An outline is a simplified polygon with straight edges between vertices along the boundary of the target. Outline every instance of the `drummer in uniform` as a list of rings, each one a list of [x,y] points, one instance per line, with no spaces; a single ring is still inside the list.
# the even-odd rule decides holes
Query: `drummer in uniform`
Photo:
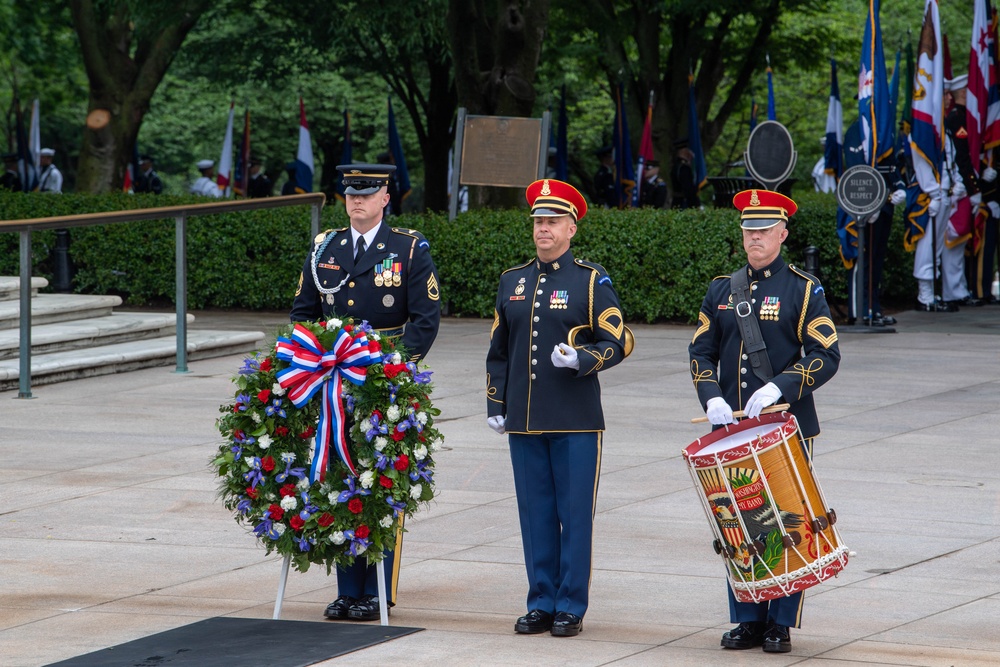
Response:
[[[487,360],[487,422],[492,429],[508,436],[528,583],[527,613],[516,620],[515,632],[522,634],[550,633],[555,636],[579,635],[589,599],[593,526],[604,425],[598,373],[618,364],[626,354],[626,330],[616,292],[606,271],[599,265],[575,258],[569,244],[587,210],[587,203],[573,186],[551,178],[529,184],[525,195],[531,208],[536,257],[501,274]]]
[[[439,283],[427,240],[417,230],[389,227],[382,219],[384,209],[389,200],[387,185],[395,166],[380,164],[349,164],[336,167],[342,174],[350,226],[321,233],[315,239],[304,265],[290,315],[291,322],[310,322],[333,316],[365,320],[383,336],[396,338],[396,344],[411,361],[421,360],[427,353],[437,334],[440,322]],[[365,559],[357,559],[351,567],[337,569],[338,598],[326,608],[325,617],[332,619],[377,620],[380,616],[377,588],[377,565],[368,565]],[[388,605],[394,605],[399,574],[402,530],[400,523],[394,551],[386,551],[384,570],[392,576],[387,591]]]
[[[762,190],[747,190],[734,195],[733,204],[741,213],[742,237],[749,264],[740,269],[748,274],[750,308],[735,307],[730,275],[713,279],[700,310],[697,328],[689,347],[692,380],[711,424],[718,426],[734,422],[733,409],[743,409],[749,419],[757,417],[764,408],[783,400],[797,419],[808,458],[812,455],[812,440],[820,431],[812,393],[834,376],[839,366],[840,356],[837,334],[821,284],[814,276],[786,263],[781,256],[781,245],[788,236],[787,221],[798,210],[795,202],[780,193]],[[731,621],[740,625],[724,634],[720,645],[732,649],[746,649],[762,645],[765,652],[787,652],[791,650],[789,627],[801,627],[802,592],[762,603],[739,603],[728,588]],[[740,323],[741,311],[757,320],[773,378],[753,365],[745,345]]]

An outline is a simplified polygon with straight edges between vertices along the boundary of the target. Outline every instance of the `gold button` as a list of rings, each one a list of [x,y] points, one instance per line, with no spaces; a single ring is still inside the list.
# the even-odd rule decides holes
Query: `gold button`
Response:
[[[354,301],[355,300],[351,299],[349,300],[348,301],[348,306],[352,306],[354,305]]]
[[[351,288],[355,287],[355,285],[354,281],[352,281],[348,284],[349,288]]]

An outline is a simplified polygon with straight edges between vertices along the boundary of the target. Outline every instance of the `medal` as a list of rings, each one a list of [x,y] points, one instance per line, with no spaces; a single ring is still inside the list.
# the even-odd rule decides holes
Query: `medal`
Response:
[[[381,274],[376,274],[374,278],[374,283],[376,287],[382,287],[384,283],[384,281]]]
[[[391,307],[394,303],[395,300],[392,294],[385,294],[382,300],[383,306],[387,307]]]
[[[326,301],[328,305],[333,305],[334,303],[334,295],[332,294],[327,294],[326,297]]]
[[[401,278],[400,274],[396,273],[397,274],[393,274],[392,281],[392,285],[396,287],[402,286],[401,285]]]
[[[567,305],[568,301],[568,291],[564,290],[554,290],[550,297],[550,309],[565,309],[569,307]]]

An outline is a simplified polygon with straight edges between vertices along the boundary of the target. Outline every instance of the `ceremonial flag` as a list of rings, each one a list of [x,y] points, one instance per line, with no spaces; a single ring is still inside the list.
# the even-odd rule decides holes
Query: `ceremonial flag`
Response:
[[[17,142],[18,170],[23,192],[30,192],[36,190],[38,186],[38,177],[39,173],[32,158],[28,136],[24,123],[23,114],[19,99],[15,97],[14,102],[16,109],[16,123],[15,130]]]
[[[234,102],[231,102],[224,139],[217,171],[216,179],[219,190],[224,198],[232,195],[233,158],[233,134],[234,112]]]
[[[893,121],[892,134],[893,138],[892,145],[897,146],[897,127],[895,120],[897,116],[899,96],[900,78],[901,50],[898,49],[895,56],[895,62],[892,77],[889,84],[889,93],[890,97],[889,102]]]
[[[942,34],[943,50],[943,68],[944,76],[947,80],[953,78],[952,62],[947,34]]]
[[[350,117],[346,107],[343,112],[343,139],[341,155],[339,164],[343,165],[352,163],[352,143],[350,125]],[[345,187],[343,184],[343,179],[337,178],[335,186],[335,197],[342,202],[346,202],[345,193]]]
[[[915,172],[924,193],[935,194],[940,190],[940,170],[942,162],[943,113],[943,90],[944,68],[938,7],[938,0],[925,0],[924,18],[918,47],[914,81],[914,92],[912,106],[913,125],[910,138]]]
[[[767,120],[776,121],[776,110],[773,83],[773,76],[769,61],[769,55],[768,58],[767,75],[768,93],[768,105]]]
[[[839,86],[836,68],[836,61],[831,58],[831,85],[825,135],[824,170],[826,174],[834,178],[834,185],[843,172],[843,162],[842,153],[844,140],[843,135],[843,109],[839,94]]]
[[[237,151],[236,161],[234,191],[238,194],[244,197],[248,197],[250,158],[250,113],[248,108],[245,109],[244,127],[240,145]]]
[[[694,180],[699,191],[707,184],[707,169],[703,150],[701,145],[696,104],[693,74],[689,74],[688,107],[688,148],[693,154],[691,167],[694,173]]]
[[[651,127],[654,102],[654,91],[650,90],[649,103],[646,116],[639,150],[638,163],[636,171],[637,177],[632,199],[632,207],[640,207],[641,188],[643,187],[645,165],[654,158],[653,144],[651,135],[652,131]]]
[[[302,193],[312,192],[313,175],[315,171],[313,153],[311,143],[311,138],[302,97],[300,95],[300,115],[299,138],[297,157],[295,161],[295,175],[296,191]]]
[[[558,125],[555,141],[556,152],[555,169],[557,179],[565,182],[568,178],[568,120],[566,104],[566,87],[564,83],[562,87],[559,112]]]
[[[613,140],[615,164],[615,182],[616,202],[617,208],[627,208],[631,202],[632,190],[635,184],[634,164],[632,160],[627,117],[623,102],[623,84],[619,83],[615,90],[615,116],[613,132]]]
[[[880,0],[869,0],[869,10],[863,38],[858,87],[859,115],[861,119],[864,153],[867,164],[873,166],[893,153],[894,148],[893,141],[894,137],[893,128],[895,122],[891,106],[879,18]]]
[[[405,158],[400,138],[398,132],[390,96],[388,102],[388,142],[389,150],[393,157],[396,167],[395,177],[400,197],[404,199],[411,193],[411,185]]]
[[[990,13],[989,0],[975,0],[974,20],[973,24],[968,75],[967,104],[967,127],[970,156],[974,170],[979,173],[982,153],[1000,143],[1000,87],[997,80],[997,57],[994,31],[990,21]]]
[[[33,99],[31,117],[29,127],[29,150],[31,157],[31,163],[39,177],[41,173],[40,160],[41,145],[40,136],[40,114],[39,99]]]
[[[123,192],[133,192],[135,183],[140,173],[139,161],[139,154],[137,146],[137,140],[133,144],[132,158],[130,162],[126,167],[122,189]]]

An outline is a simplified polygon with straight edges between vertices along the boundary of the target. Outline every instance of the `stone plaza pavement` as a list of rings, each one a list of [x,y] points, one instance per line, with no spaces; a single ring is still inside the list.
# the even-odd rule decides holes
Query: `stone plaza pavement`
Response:
[[[701,414],[688,374],[686,349],[693,326],[636,325],[636,352],[621,365],[601,374],[607,427],[598,505],[590,608],[580,637],[516,636],[512,623],[524,610],[525,576],[507,447],[485,424],[484,365],[490,321],[446,319],[430,357],[446,448],[437,456],[438,499],[407,524],[399,597],[390,623],[427,630],[320,664],[491,665],[724,665],[1000,665],[1000,362],[1000,306],[948,314],[903,312],[895,335],[868,335],[841,329],[841,372],[816,395],[824,430],[816,445],[816,470],[845,543],[856,553],[842,575],[807,592],[803,620],[789,655],[722,650],[718,638],[729,627],[723,567],[710,546],[710,528],[679,452],[708,429],[689,420]],[[213,425],[241,356],[193,362],[185,375],[158,368],[37,387],[31,400],[0,392],[0,666],[39,666],[215,616],[271,618],[281,561],[264,553],[219,503],[209,461],[221,441]],[[290,573],[282,619],[322,622],[323,607],[336,596],[335,579],[315,567],[306,574]],[[283,313],[197,315],[202,326],[274,330]]]

